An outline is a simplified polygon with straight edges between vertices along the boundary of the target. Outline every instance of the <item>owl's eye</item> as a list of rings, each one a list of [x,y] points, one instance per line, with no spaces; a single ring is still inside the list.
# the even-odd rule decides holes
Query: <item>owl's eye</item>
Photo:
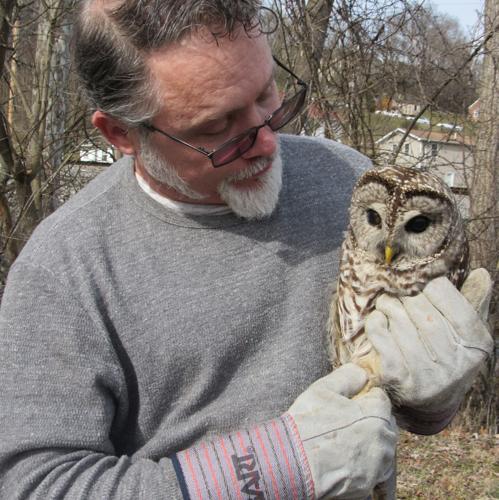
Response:
[[[381,227],[381,218],[379,214],[374,210],[372,209],[368,209],[367,212],[367,220],[370,225],[374,226]]]
[[[405,225],[405,229],[409,232],[417,233],[421,233],[425,231],[428,227],[432,221],[427,217],[422,215],[418,215],[409,220]]]

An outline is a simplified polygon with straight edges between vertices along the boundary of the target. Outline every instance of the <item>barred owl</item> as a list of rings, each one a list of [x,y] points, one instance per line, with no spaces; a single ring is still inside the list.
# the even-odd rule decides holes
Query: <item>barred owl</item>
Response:
[[[461,217],[450,189],[442,180],[430,173],[408,168],[391,166],[367,171],[359,179],[354,189],[350,209],[350,224],[342,247],[337,294],[331,305],[330,318],[330,347],[333,366],[337,366],[353,361],[365,368],[370,376],[369,386],[378,385],[379,363],[376,354],[364,332],[364,322],[367,315],[374,309],[376,298],[381,294],[386,293],[397,297],[418,294],[432,278],[446,275],[459,289],[468,272],[468,246]]]

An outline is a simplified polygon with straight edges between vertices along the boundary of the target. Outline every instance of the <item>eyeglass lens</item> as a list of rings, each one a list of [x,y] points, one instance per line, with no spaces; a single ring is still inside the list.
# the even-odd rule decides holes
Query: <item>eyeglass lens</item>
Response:
[[[240,135],[235,137],[219,149],[214,152],[211,158],[215,167],[222,166],[241,156],[251,148],[255,142],[259,130],[254,128]]]
[[[273,131],[275,131],[283,127],[287,124],[298,114],[302,107],[305,99],[306,93],[304,88],[303,90],[299,92],[288,100],[284,102],[280,108],[274,113],[270,121],[269,125]]]
[[[219,167],[231,162],[245,153],[253,146],[256,140],[260,127],[255,127],[234,138],[213,153],[211,158],[214,166]],[[273,113],[267,124],[274,131],[279,130],[292,120],[298,113],[302,107],[305,99],[306,93],[304,89],[289,99],[283,102],[280,108]]]

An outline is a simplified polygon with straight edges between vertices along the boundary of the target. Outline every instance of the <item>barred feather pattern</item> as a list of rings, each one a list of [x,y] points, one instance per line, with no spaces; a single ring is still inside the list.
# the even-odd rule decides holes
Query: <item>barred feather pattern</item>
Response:
[[[331,302],[329,320],[329,341],[331,363],[336,367],[351,361],[361,365],[370,373],[371,385],[379,385],[377,377],[379,365],[376,354],[365,333],[364,327],[365,319],[374,309],[377,297],[385,293],[394,297],[411,296],[420,292],[429,281],[440,276],[446,276],[459,288],[468,274],[469,266],[468,246],[461,217],[450,189],[438,178],[431,174],[400,167],[387,167],[367,172],[360,178],[353,193],[350,214],[350,225],[342,246],[339,276],[336,293]],[[411,254],[410,245],[405,245],[403,226],[398,221],[403,220],[407,213],[411,214],[418,209],[418,204],[422,205],[421,213],[434,213],[435,225],[441,223],[445,228],[433,228],[432,241],[426,241],[424,234],[416,235],[421,241],[422,248],[417,249],[418,256]],[[374,233],[366,223],[365,212],[375,206],[383,217],[378,232]],[[388,243],[393,244],[395,239],[400,250],[394,262],[387,264],[379,247]],[[380,239],[371,245],[369,241],[370,235]],[[424,249],[426,245],[433,250],[426,256]],[[435,234],[439,235],[441,242],[437,246]],[[442,216],[438,210],[446,211]]]

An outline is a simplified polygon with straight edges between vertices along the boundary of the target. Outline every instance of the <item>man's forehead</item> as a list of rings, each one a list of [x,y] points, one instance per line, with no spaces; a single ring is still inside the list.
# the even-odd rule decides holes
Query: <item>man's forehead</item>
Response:
[[[215,119],[217,114],[222,114],[236,104],[244,107],[244,99],[255,99],[268,85],[272,78],[273,63],[269,45],[264,37],[250,37],[241,33],[238,38],[214,41],[212,37],[189,37],[179,43],[154,52],[148,57],[148,64],[164,101],[164,113],[168,120],[193,121],[200,122],[210,119]]]
[[[232,69],[236,71],[238,66],[251,67],[257,64],[271,54],[269,45],[265,36],[260,34],[249,35],[241,29],[237,36],[216,38],[203,27],[195,32],[188,35],[176,43],[172,43],[163,48],[150,52],[146,57],[147,64],[156,76],[174,79],[179,75],[195,75],[201,72],[208,78],[212,78],[230,73]]]

